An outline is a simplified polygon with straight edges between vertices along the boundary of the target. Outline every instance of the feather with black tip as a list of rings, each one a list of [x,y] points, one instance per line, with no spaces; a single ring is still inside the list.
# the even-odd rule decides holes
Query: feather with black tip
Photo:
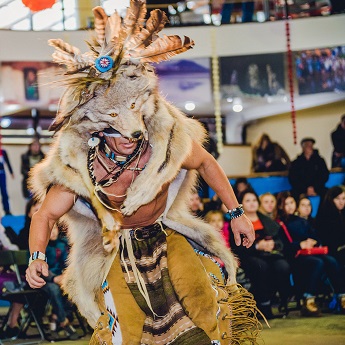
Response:
[[[157,63],[165,60],[169,60],[173,56],[184,52],[194,47],[194,41],[185,35],[183,43],[181,39],[178,35],[174,35],[168,36],[164,35],[163,37],[160,37],[147,47],[139,51],[134,50],[129,52],[130,60],[138,60],[142,63],[149,62],[153,62]]]

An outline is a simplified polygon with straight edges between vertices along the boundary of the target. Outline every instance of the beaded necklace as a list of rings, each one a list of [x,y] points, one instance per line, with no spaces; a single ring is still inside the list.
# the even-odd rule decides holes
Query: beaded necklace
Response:
[[[104,149],[104,145],[100,145],[101,147],[99,148],[100,141],[95,145],[90,145],[89,143],[89,148],[87,160],[87,164],[89,175],[93,184],[95,187],[99,186],[103,187],[107,187],[117,182],[119,177],[124,171],[128,169],[133,170],[129,166],[136,158],[140,156],[142,152],[146,149],[147,145],[147,141],[143,140],[139,140],[137,146],[132,153],[126,157],[124,161],[117,161],[111,157],[116,157],[115,153],[112,152],[108,146],[106,146],[110,153],[108,156]],[[109,172],[98,182],[96,181],[96,177],[94,173],[94,162],[95,158],[99,155],[99,150],[100,148],[111,161],[116,164],[114,168]],[[110,178],[106,179],[117,167],[121,168],[115,172]]]

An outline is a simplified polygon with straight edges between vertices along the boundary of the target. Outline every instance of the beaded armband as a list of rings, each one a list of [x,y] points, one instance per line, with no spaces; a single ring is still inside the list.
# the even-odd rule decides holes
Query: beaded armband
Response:
[[[34,251],[36,252],[33,252],[29,259],[29,265],[35,260],[39,259],[44,261],[47,262],[47,258],[45,254],[39,251]]]
[[[239,206],[233,209],[229,210],[228,211],[228,212],[230,216],[230,220],[237,218],[243,215],[244,213],[243,206],[241,203]]]

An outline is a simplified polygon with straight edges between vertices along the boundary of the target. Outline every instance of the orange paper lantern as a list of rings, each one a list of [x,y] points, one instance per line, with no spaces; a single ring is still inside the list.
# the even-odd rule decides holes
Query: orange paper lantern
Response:
[[[50,8],[55,4],[56,0],[22,0],[23,4],[31,10],[31,11],[35,12]]]

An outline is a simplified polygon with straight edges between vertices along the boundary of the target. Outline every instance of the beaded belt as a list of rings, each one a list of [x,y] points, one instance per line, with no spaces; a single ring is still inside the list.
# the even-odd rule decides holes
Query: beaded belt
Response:
[[[161,223],[155,223],[153,224],[145,227],[141,227],[129,230],[130,237],[139,241],[155,237],[158,233],[163,231],[165,233],[166,226]]]

